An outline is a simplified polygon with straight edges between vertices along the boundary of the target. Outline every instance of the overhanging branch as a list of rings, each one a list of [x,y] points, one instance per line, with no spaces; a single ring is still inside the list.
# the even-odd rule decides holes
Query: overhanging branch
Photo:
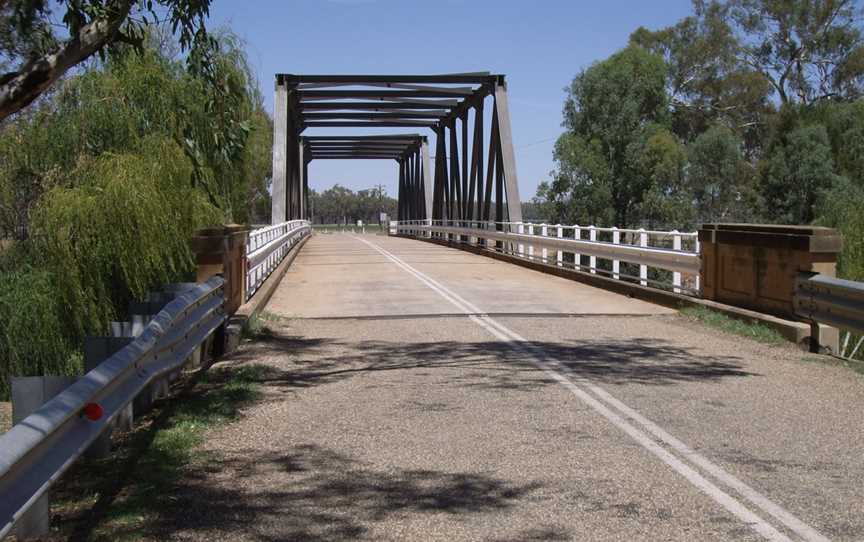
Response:
[[[119,0],[110,14],[94,20],[81,28],[77,35],[71,38],[56,52],[50,55],[33,59],[25,63],[19,70],[7,73],[0,77],[0,121],[27,106],[68,71],[72,67],[93,55],[113,39],[128,16],[134,0]]]

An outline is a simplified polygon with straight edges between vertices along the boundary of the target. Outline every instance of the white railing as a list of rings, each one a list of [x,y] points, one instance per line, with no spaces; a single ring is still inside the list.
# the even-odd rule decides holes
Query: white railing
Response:
[[[415,220],[391,223],[391,233],[429,238],[439,238],[488,248],[500,252],[550,265],[554,265],[649,286],[670,289],[676,293],[697,295],[700,287],[699,280],[700,263],[698,235],[694,232],[662,231],[554,224],[538,224],[519,222],[487,222],[467,221]]]
[[[250,231],[247,242],[246,300],[250,299],[262,284],[282,261],[293,246],[303,238],[311,233],[310,221],[302,220],[294,220]]]
[[[185,291],[161,310],[138,337],[0,436],[0,538],[4,537],[21,517],[113,422],[146,386],[183,365],[225,320],[224,305],[224,280],[220,277],[214,277]]]

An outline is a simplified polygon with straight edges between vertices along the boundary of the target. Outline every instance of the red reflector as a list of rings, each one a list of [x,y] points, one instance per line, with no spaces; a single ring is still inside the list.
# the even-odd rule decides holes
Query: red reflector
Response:
[[[87,403],[83,409],[83,413],[86,418],[92,421],[96,421],[100,419],[103,415],[104,411],[103,407],[97,403]]]

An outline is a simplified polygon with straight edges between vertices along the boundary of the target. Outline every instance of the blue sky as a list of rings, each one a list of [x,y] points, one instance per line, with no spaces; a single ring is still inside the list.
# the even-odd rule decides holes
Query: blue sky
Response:
[[[272,112],[274,73],[341,74],[365,73],[424,74],[485,71],[506,74],[521,199],[528,201],[553,167],[552,154],[554,141],[561,132],[561,112],[565,87],[581,69],[625,46],[630,33],[640,26],[659,28],[672,24],[692,12],[690,0],[525,1],[447,0],[428,2],[399,0],[213,0],[210,27],[227,24],[247,43],[247,52],[264,90],[268,109]],[[314,161],[310,166],[310,186],[320,190],[338,183],[355,190],[381,183],[395,197],[398,170],[394,161]]]

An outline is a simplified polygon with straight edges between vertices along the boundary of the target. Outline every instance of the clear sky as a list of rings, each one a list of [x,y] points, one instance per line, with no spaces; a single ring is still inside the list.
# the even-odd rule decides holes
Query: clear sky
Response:
[[[561,132],[561,113],[565,87],[581,69],[625,46],[630,33],[641,25],[654,29],[672,24],[692,12],[690,0],[533,0],[441,0],[432,3],[409,0],[214,0],[211,11],[211,28],[227,23],[247,44],[247,53],[260,81],[271,114],[275,73],[318,74],[425,74],[488,71],[507,75],[513,133],[521,198],[527,202],[553,168],[552,151],[555,139]],[[310,185],[318,191],[338,183],[355,190],[382,183],[395,198],[398,170],[394,161],[314,161],[310,166]]]

